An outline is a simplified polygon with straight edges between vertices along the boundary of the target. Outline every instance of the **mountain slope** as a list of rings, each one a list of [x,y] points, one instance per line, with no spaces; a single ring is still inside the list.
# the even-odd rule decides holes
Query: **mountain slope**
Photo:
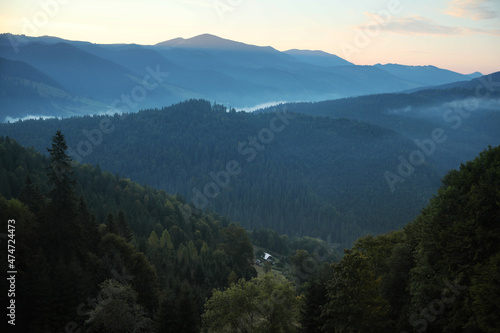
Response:
[[[284,51],[284,53],[290,55],[300,61],[314,65],[327,67],[334,66],[340,66],[353,65],[352,63],[341,58],[335,55],[327,53],[323,51],[316,51],[304,50],[292,49],[290,50]]]
[[[204,34],[187,39],[177,38],[173,40],[163,42],[155,45],[161,47],[172,47],[191,50],[200,50],[209,53],[234,66],[248,67],[251,68],[274,67],[280,68],[288,66],[293,59],[289,56],[278,51],[271,47],[261,47],[233,41],[225,39],[209,34]]]
[[[443,86],[439,89],[427,89],[412,93],[400,93],[372,95],[311,103],[288,103],[254,112],[276,112],[276,110],[285,110],[313,116],[329,117],[333,119],[343,118],[367,122],[384,128],[393,130],[413,141],[429,139],[434,129],[443,129],[446,134],[446,140],[441,144],[436,145],[436,150],[429,155],[425,160],[436,164],[440,173],[445,173],[448,169],[458,167],[461,162],[472,158],[488,145],[500,145],[500,137],[498,130],[500,123],[500,112],[498,112],[498,102],[500,98],[500,90],[497,82],[500,82],[500,72],[472,80]]]
[[[245,230],[214,214],[203,214],[199,211],[189,216],[185,215],[181,199],[149,187],[145,187],[87,165],[72,166],[69,178],[74,180],[74,186],[68,185],[66,192],[67,205],[57,205],[53,195],[54,183],[47,174],[52,171],[50,159],[20,145],[11,139],[0,136],[0,210],[1,226],[7,230],[7,220],[15,220],[17,268],[19,278],[16,285],[16,301],[23,305],[16,315],[16,327],[23,332],[37,332],[42,327],[52,332],[59,331],[71,318],[72,327],[88,328],[85,322],[93,308],[91,302],[99,302],[101,282],[109,279],[133,289],[136,297],[127,300],[126,307],[131,302],[140,304],[151,320],[166,318],[174,322],[179,313],[187,314],[196,320],[201,316],[203,301],[210,296],[213,289],[225,289],[229,283],[229,275],[248,279],[255,276],[252,245]],[[186,308],[185,303],[178,302],[181,284],[188,284],[192,299],[191,307]],[[160,303],[168,303],[170,309],[175,308],[175,316],[166,309],[160,309]],[[1,268],[7,270],[7,262],[1,264]]]
[[[105,105],[90,99],[80,98],[73,95],[67,91],[57,82],[35,68],[23,62],[0,58],[0,99],[2,102],[2,108],[0,112],[0,121],[4,121],[32,116],[44,116],[53,117],[63,114],[67,116],[72,115],[84,115],[89,113],[93,113],[96,108],[104,108]]]
[[[376,64],[375,66],[397,77],[411,81],[424,86],[434,86],[459,81],[466,81],[481,76],[482,74],[477,72],[469,75],[465,75],[432,66],[408,66],[396,64]]]
[[[59,89],[64,89],[57,81],[38,70],[32,66],[24,62],[18,61],[14,61],[3,58],[0,58],[0,75],[11,77],[15,77],[21,79],[37,82],[52,86]]]
[[[362,122],[342,119],[336,120],[278,113],[268,114],[249,114],[241,112],[228,112],[219,105],[212,106],[207,101],[190,101],[159,110],[151,110],[120,117],[90,117],[57,121],[32,121],[0,126],[0,132],[14,138],[23,144],[42,150],[47,142],[32,139],[38,134],[60,129],[67,134],[68,144],[75,159],[84,163],[99,163],[102,167],[140,182],[156,186],[172,193],[178,192],[199,207],[211,209],[239,221],[247,228],[269,227],[290,236],[305,235],[322,237],[346,245],[367,232],[384,232],[414,218],[438,183],[439,178],[432,165],[421,166],[418,173],[398,186],[397,195],[392,192],[384,175],[385,171],[396,169],[400,153],[407,156],[413,148],[412,142],[397,132]],[[100,131],[99,124],[106,121],[112,130]],[[228,167],[233,175],[227,179]]]
[[[48,44],[33,43],[19,47],[19,52],[15,52],[10,48],[1,48],[0,54],[6,58],[23,61],[40,70],[56,80],[72,93],[85,97],[101,100],[105,100],[111,96],[118,96],[123,92],[130,91],[136,84],[131,78],[132,73],[126,69],[116,64],[90,54],[66,43]]]
[[[476,95],[476,89],[481,90],[479,93],[481,95],[493,96],[498,95],[499,86],[500,78],[500,72],[496,72],[487,75],[476,77],[472,79],[465,81],[461,81],[444,84],[436,86],[428,87],[423,87],[415,89],[408,92],[414,92],[424,90],[433,90],[431,89],[439,90],[462,89],[471,91],[471,96],[473,91]]]

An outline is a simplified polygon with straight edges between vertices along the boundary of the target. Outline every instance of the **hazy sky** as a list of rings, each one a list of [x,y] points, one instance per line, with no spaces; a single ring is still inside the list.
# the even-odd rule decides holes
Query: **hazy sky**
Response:
[[[479,71],[486,74],[500,70],[500,0],[299,0],[79,0],[38,0],[34,1],[12,0],[0,0],[0,31],[33,36],[51,35],[74,40],[83,40],[98,43],[125,43],[152,44],[178,37],[188,38],[204,33],[210,33],[225,38],[262,46],[271,46],[281,51],[293,48],[320,50],[335,54],[356,64],[367,65],[378,63],[397,63],[409,65],[433,65],[464,73]]]

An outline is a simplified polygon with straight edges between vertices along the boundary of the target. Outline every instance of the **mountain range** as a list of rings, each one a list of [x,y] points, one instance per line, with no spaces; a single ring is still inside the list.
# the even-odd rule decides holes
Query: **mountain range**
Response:
[[[362,95],[394,92],[469,80],[481,76],[480,72],[466,75],[431,66],[406,66],[393,64],[369,66],[357,66],[335,55],[320,51],[298,50],[279,51],[271,47],[262,47],[229,40],[206,34],[187,39],[177,38],[153,45],[121,44],[94,44],[89,42],[71,41],[51,36],[33,37],[4,34],[0,36],[0,101],[3,106],[0,112],[0,122],[30,116],[64,117],[79,115],[137,111],[143,109],[168,105],[192,98],[201,98],[240,109],[278,101],[316,101]]]

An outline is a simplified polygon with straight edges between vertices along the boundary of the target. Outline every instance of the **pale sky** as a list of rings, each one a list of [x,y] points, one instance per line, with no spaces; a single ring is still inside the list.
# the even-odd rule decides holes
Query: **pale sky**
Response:
[[[188,38],[205,33],[213,34],[224,38],[261,46],[271,46],[281,51],[293,48],[319,50],[335,54],[358,65],[370,65],[378,63],[397,63],[407,65],[433,65],[466,74],[477,71],[487,74],[500,70],[500,0],[264,0],[37,0],[33,1],[15,0],[0,0],[0,32],[37,36],[50,35],[72,40],[80,40],[98,43],[125,43],[152,44],[178,37]]]

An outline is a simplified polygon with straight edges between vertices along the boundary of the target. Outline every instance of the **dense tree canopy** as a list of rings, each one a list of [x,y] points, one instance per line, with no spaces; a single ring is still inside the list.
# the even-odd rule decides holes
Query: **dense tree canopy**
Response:
[[[99,164],[102,168],[135,181],[153,186],[171,193],[178,193],[199,208],[211,210],[239,222],[247,229],[269,228],[277,231],[279,235],[319,237],[346,247],[363,234],[386,232],[400,226],[415,217],[439,184],[439,178],[434,163],[421,165],[413,177],[407,177],[396,193],[392,193],[384,177],[386,170],[397,171],[399,155],[407,157],[416,147],[413,141],[390,127],[385,127],[358,120],[338,119],[291,114],[285,108],[273,113],[257,114],[239,112],[202,100],[192,100],[160,109],[145,110],[134,114],[26,121],[10,124],[0,124],[0,132],[10,135],[23,144],[45,153],[48,143],[43,138],[59,129],[65,133],[70,154],[74,160],[83,163]],[[419,134],[428,136],[430,132],[421,130]]]
[[[89,311],[88,318],[85,323],[88,327],[88,332],[108,332],[113,333],[132,332],[136,333],[143,332],[150,332],[152,321],[146,315],[146,311],[137,302],[137,296],[135,292],[131,287],[112,280],[107,280],[101,284],[100,296],[95,308]]]
[[[66,325],[100,331],[107,320],[109,304],[122,303],[133,294],[133,303],[123,304],[125,312],[155,321],[159,318],[189,316],[200,319],[204,299],[210,295],[213,288],[225,288],[228,284],[228,277],[232,272],[238,278],[255,276],[252,246],[245,230],[214,214],[202,214],[192,207],[190,216],[185,214],[185,202],[180,198],[136,184],[87,165],[74,165],[66,154],[64,134],[57,132],[53,139],[51,160],[30,149],[24,149],[10,138],[0,138],[1,170],[9,175],[0,195],[0,215],[4,228],[8,219],[16,219],[17,248],[19,279],[19,291],[15,297],[19,305],[17,324],[22,331],[39,332],[64,330]],[[175,312],[166,312],[160,304],[173,303]],[[108,301],[98,302],[100,295],[109,291]],[[118,283],[110,282],[100,288],[98,284],[110,279]],[[18,193],[21,201],[14,198],[12,193]],[[106,326],[109,332],[115,329]]]
[[[66,175],[71,176],[65,185],[71,198],[73,214],[66,214],[68,207],[57,207],[50,195],[57,184],[51,178],[52,160],[31,149],[23,148],[12,139],[0,137],[0,170],[7,175],[0,190],[0,215],[2,226],[10,219],[15,218],[17,235],[18,276],[19,290],[16,294],[18,313],[17,327],[24,332],[64,331],[66,326],[75,330],[100,330],[108,313],[107,305],[124,302],[131,294],[134,301],[123,305],[130,315],[134,314],[152,321],[153,331],[196,332],[200,329],[205,300],[211,296],[213,290],[224,290],[231,282],[254,277],[256,273],[253,260],[254,252],[250,239],[252,234],[226,218],[212,213],[203,213],[187,203],[180,197],[139,185],[127,179],[101,171],[99,166],[79,165],[68,161]],[[290,253],[301,246],[315,248],[324,243],[317,239],[290,239],[271,230],[259,230],[259,235],[279,246],[270,248],[279,250],[285,264]],[[53,138],[61,147],[65,146],[64,137],[61,132]],[[111,296],[97,308],[102,293],[107,290]],[[57,235],[60,243],[48,242]],[[62,153],[59,158],[65,160],[69,157]],[[7,271],[5,260],[0,265]]]
[[[215,291],[205,305],[205,311],[203,315],[204,325],[209,332],[270,332],[295,332],[298,319],[298,308],[299,300],[295,295],[295,291],[293,285],[282,277],[267,274],[261,277],[246,281],[242,279],[232,285],[224,291]]]
[[[5,231],[8,220],[16,219],[16,250],[18,278],[16,288],[17,328],[24,332],[77,331],[152,331],[198,332],[204,329],[214,332],[232,331],[255,332],[385,332],[389,331],[442,332],[496,332],[499,320],[500,210],[500,147],[488,148],[475,159],[450,172],[443,178],[441,187],[416,219],[400,230],[377,236],[368,235],[358,239],[339,262],[324,266],[321,262],[334,260],[335,253],[327,242],[307,237],[292,238],[264,228],[249,232],[228,219],[213,213],[205,213],[177,197],[101,171],[99,166],[72,164],[64,151],[65,137],[58,131],[54,137],[50,158],[20,146],[10,138],[0,138],[0,169],[3,175],[0,197],[0,221]],[[266,267],[271,273],[255,277],[254,253],[256,245],[276,255],[291,274],[270,264]],[[65,177],[58,177],[51,165],[55,162],[64,173]],[[56,200],[69,200],[69,206],[61,206]],[[7,261],[1,261],[0,268],[7,270]]]
[[[311,327],[310,332],[379,332],[395,331],[438,332],[494,332],[498,330],[499,314],[498,302],[500,235],[500,147],[490,147],[473,160],[450,172],[445,177],[437,194],[419,216],[402,230],[375,237],[369,236],[358,239],[351,250],[347,250],[342,260],[332,265],[331,278],[312,282],[306,293],[306,306],[302,320],[305,327]],[[327,290],[326,298],[319,296],[316,290]],[[318,306],[323,310],[320,314],[313,309]]]

